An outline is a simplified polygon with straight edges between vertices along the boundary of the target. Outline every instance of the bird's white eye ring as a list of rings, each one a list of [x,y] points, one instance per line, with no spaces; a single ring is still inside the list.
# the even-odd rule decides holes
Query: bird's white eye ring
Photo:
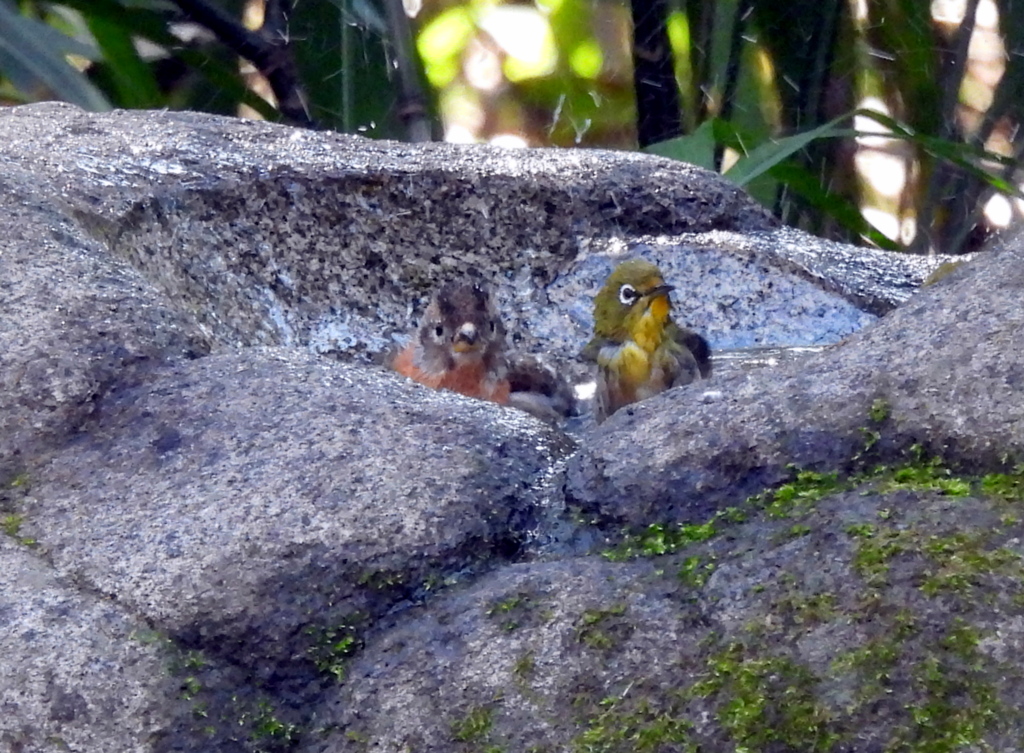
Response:
[[[632,285],[626,283],[621,286],[619,290],[619,299],[622,304],[630,307],[639,297],[638,293]]]

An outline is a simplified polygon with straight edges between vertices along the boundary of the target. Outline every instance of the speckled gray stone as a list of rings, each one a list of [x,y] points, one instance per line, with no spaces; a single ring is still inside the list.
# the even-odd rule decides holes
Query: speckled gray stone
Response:
[[[436,280],[469,272],[491,278],[517,348],[547,352],[567,365],[590,334],[589,299],[616,254],[649,254],[662,261],[676,286],[681,318],[707,333],[716,348],[756,344],[797,345],[831,341],[872,320],[863,309],[883,308],[927,274],[927,265],[911,268],[903,257],[852,250],[785,233],[751,200],[709,172],[638,154],[391,144],[190,113],[85,113],[69,105],[51,103],[0,110],[0,161],[4,174],[4,220],[11,226],[0,261],[0,406],[0,472],[14,473],[22,456],[70,434],[108,384],[131,380],[138,368],[204,354],[213,345],[234,347],[257,344],[299,345],[351,359],[376,361],[410,330]],[[852,261],[828,267],[826,259],[845,256]]]
[[[410,330],[437,280],[468,272],[491,278],[517,348],[552,353],[557,361],[570,364],[589,335],[589,298],[609,263],[588,267],[577,262],[593,253],[648,253],[653,246],[639,238],[723,230],[773,233],[774,221],[749,198],[709,172],[641,154],[394,144],[191,113],[118,112],[94,115],[60,103],[0,109],[3,220],[9,227],[0,260],[0,473],[15,473],[25,457],[63,440],[89,414],[94,397],[151,365],[205,354],[212,346],[297,345],[355,360],[376,361]],[[744,342],[799,344],[839,337],[871,318],[819,280],[795,282],[813,302],[789,308],[783,295],[766,321],[764,288],[773,276],[796,281],[792,274],[757,263],[753,275],[740,274],[752,255],[734,235],[717,246],[697,239],[702,265],[675,264],[663,253],[679,292],[680,313],[706,329],[716,348]],[[716,302],[722,290],[699,283],[709,264],[731,269],[732,287],[744,290],[729,307]],[[836,323],[821,317],[823,311],[839,315]]]
[[[144,272],[155,285],[194,315],[210,335],[230,345],[317,343],[321,349],[379,352],[391,333],[409,329],[409,305],[420,307],[439,277],[475,272],[497,280],[522,279],[532,286],[549,281],[574,261],[581,238],[638,233],[768,229],[776,224],[763,209],[731,185],[698,168],[637,154],[555,150],[511,151],[481,146],[403,145],[196,114],[121,112],[92,116],[67,105],[50,104],[6,109],[0,115],[4,163],[35,172],[38,186],[56,194],[87,231]]]
[[[165,657],[158,644],[147,640],[148,627],[122,607],[55,576],[53,570],[29,548],[5,536],[0,538],[0,687],[0,750],[16,753],[39,753],[57,750],[147,752],[171,720],[178,689],[165,670]]]
[[[549,507],[558,504],[550,473],[572,445],[557,431],[522,412],[427,389],[389,372],[325,360],[305,350],[253,347],[167,365],[143,383],[118,386],[99,399],[68,448],[26,474],[26,489],[13,507],[22,520],[19,535],[34,538],[58,577],[111,599],[193,658],[187,675],[165,668],[159,676],[180,679],[188,691],[189,707],[164,728],[154,751],[194,750],[260,734],[261,724],[304,722],[327,673],[319,653],[339,625],[365,625],[398,605],[423,598],[442,584],[468,578],[518,554]],[[238,750],[263,749],[251,739]]]
[[[713,351],[764,346],[812,346],[833,343],[878,319],[861,301],[824,289],[813,265],[803,266],[804,260],[826,258],[812,253],[795,262],[783,254],[796,241],[811,245],[809,238],[785,229],[742,235],[721,233],[636,239],[628,243],[621,240],[592,241],[586,254],[569,270],[545,288],[548,303],[529,318],[528,327],[553,352],[577,352],[593,331],[592,301],[617,263],[625,257],[640,256],[657,264],[676,289],[673,295],[673,318],[707,337]],[[890,255],[861,249],[851,267],[860,270],[864,261],[886,266],[892,276],[900,277],[908,288],[917,285],[934,263],[921,257],[890,259]],[[886,286],[876,298],[867,292],[876,289],[866,284],[857,288],[871,301],[875,311],[889,310],[895,303],[896,286]],[[853,288],[854,275],[847,275]]]
[[[985,255],[917,295],[876,324],[813,357],[772,370],[747,373],[677,389],[622,410],[588,436],[569,467],[567,493],[586,511],[640,527],[655,520],[702,521],[720,507],[734,504],[789,475],[787,464],[826,471],[844,467],[865,444],[866,431],[877,431],[885,438],[878,450],[893,453],[918,443],[930,452],[974,468],[1001,468],[1024,460],[1024,310],[1019,304],[1024,288],[1024,246],[1019,235],[1000,252]],[[875,404],[887,415],[883,422],[873,421],[870,415]]]
[[[119,112],[92,116],[67,105],[45,104],[0,111],[0,161],[12,169],[31,171],[38,190],[59,199],[87,236],[103,241],[195,320],[209,338],[230,346],[258,344],[306,345],[350,359],[374,360],[409,329],[439,279],[470,273],[491,279],[516,346],[571,360],[589,335],[588,296],[611,262],[579,271],[577,262],[591,254],[653,254],[671,270],[683,315],[706,327],[716,349],[746,344],[798,345],[835,340],[872,318],[857,308],[881,313],[922,280],[935,263],[812,240],[801,234],[778,231],[769,215],[747,196],[713,174],[682,164],[640,154],[561,150],[506,150],[485,146],[401,145],[196,114]],[[567,322],[556,313],[574,307]]]
[[[1024,647],[1021,520],[1000,520],[1004,509],[996,499],[948,498],[937,492],[888,491],[871,482],[824,498],[815,508],[790,516],[753,515],[748,522],[719,523],[717,536],[676,553],[630,562],[608,562],[593,558],[507,567],[409,614],[374,637],[351,666],[349,680],[314,714],[327,739],[312,734],[299,753],[442,753],[466,749],[587,751],[686,750],[732,753],[759,740],[778,741],[763,750],[827,750],[862,753],[891,749],[893,740],[972,741],[984,749],[1012,753],[1024,733],[1024,672],[1015,654]],[[1009,566],[966,575],[952,559],[957,540],[979,559],[1005,557]],[[894,548],[883,569],[866,579],[862,565],[866,543],[864,530]],[[934,591],[922,586],[930,578],[941,584],[945,574],[951,579]],[[952,581],[964,574],[973,585],[957,590]],[[1001,705],[1000,715],[987,714],[986,701]]]
[[[113,597],[160,629],[217,654],[229,650],[235,661],[250,663],[299,654],[300,628],[311,621],[329,622],[331,613],[378,612],[435,578],[510,555],[519,547],[549,494],[546,473],[570,445],[549,427],[521,412],[420,387],[397,375],[334,363],[300,350],[253,348],[222,353],[168,367],[143,385],[116,390],[102,398],[69,450],[34,472],[31,491],[22,504],[25,534],[39,540],[58,573]],[[390,576],[402,585],[397,591],[376,585]]]
[[[563,465],[573,445],[560,431],[513,410],[430,391],[372,365],[410,329],[436,281],[471,272],[493,282],[516,348],[553,351],[568,364],[588,335],[590,296],[616,257],[637,253],[657,258],[676,287],[680,318],[706,331],[714,344],[818,344],[848,335],[902,301],[933,265],[826,244],[781,229],[746,195],[706,171],[638,154],[393,144],[192,113],[85,113],[65,104],[0,109],[0,509],[7,527],[39,542],[28,568],[21,548],[8,570],[12,590],[60,588],[68,614],[39,643],[12,644],[4,676],[54,668],[53,694],[29,682],[17,709],[2,695],[4,743],[32,745],[74,712],[74,723],[53,733],[88,750],[292,750],[335,709],[320,704],[344,670],[337,646],[343,628],[369,639],[445,586],[466,584],[528,556],[562,557],[629,524],[691,518],[775,480],[786,461],[828,466],[849,451],[860,419],[878,395],[891,402],[892,447],[923,438],[961,458],[985,463],[1019,438],[1013,392],[1019,323],[1000,296],[1016,278],[990,270],[981,291],[958,277],[805,365],[682,388],[618,414],[582,441],[564,479],[574,514],[564,516]],[[580,615],[615,596],[580,579],[610,576],[614,567],[568,562],[546,566],[549,578],[579,585],[579,599],[567,595],[560,640],[578,634]],[[632,565],[622,596],[650,618],[645,631],[672,617],[670,596],[641,593],[651,568]],[[122,640],[136,623],[151,629],[177,668],[153,665],[156,655]],[[117,706],[84,658],[92,650],[127,690]],[[40,604],[6,601],[5,625],[33,621]],[[662,643],[638,642],[629,666],[643,666]],[[934,401],[933,381],[956,389],[946,402]],[[66,689],[79,665],[82,689]],[[110,728],[129,713],[123,732]]]
[[[573,707],[574,701],[592,705],[593,697],[621,693],[637,673],[652,681],[664,668],[658,656],[667,656],[673,665],[695,657],[695,648],[709,628],[696,626],[702,615],[697,606],[680,605],[673,597],[671,584],[662,583],[650,563],[609,564],[594,558],[557,563],[511,566],[462,593],[443,598],[428,609],[409,614],[402,624],[384,632],[350,668],[350,681],[316,715],[329,730],[336,723],[345,731],[301,747],[303,753],[358,750],[381,751],[409,750],[440,752],[458,749],[457,724],[474,713],[487,712],[492,724],[474,742],[514,750],[542,749],[571,750],[570,739],[586,710]]]
[[[131,382],[156,363],[190,357],[209,351],[209,344],[197,325],[152,286],[135,269],[113,257],[99,243],[84,236],[53,200],[41,206],[42,196],[27,191],[35,182],[34,175],[5,166],[0,195],[0,211],[5,229],[0,250],[0,481],[33,461],[34,455],[64,442],[79,423],[91,413],[94,399],[115,384]]]

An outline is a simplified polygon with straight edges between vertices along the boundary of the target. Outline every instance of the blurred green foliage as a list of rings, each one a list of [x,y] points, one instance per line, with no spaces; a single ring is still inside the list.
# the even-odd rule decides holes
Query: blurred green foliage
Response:
[[[982,207],[996,193],[1020,198],[1016,172],[1024,90],[1024,56],[1016,46],[1024,23],[1024,4],[1005,0],[864,0],[856,4],[841,0],[675,0],[665,21],[674,56],[686,135],[649,148],[653,152],[723,171],[786,221],[825,236],[888,247],[954,252],[973,249],[986,234]],[[389,0],[276,0],[286,10],[284,27],[262,30],[262,40],[291,57],[308,118],[321,127],[379,137],[406,139],[409,111],[420,108],[450,140],[635,149],[637,116],[633,86],[630,6],[619,0],[537,0],[533,3],[486,0],[423,0],[408,22],[416,60],[402,60]],[[175,0],[0,0],[0,101],[9,105],[56,97],[89,109],[169,107],[238,115],[243,105],[262,118],[282,119],[267,86],[223,37],[193,22]],[[257,26],[263,0],[204,0],[238,25]],[[412,71],[423,92],[414,104],[398,83],[398,71]],[[862,159],[882,156],[892,176],[874,183]],[[889,239],[867,220],[886,228]]]

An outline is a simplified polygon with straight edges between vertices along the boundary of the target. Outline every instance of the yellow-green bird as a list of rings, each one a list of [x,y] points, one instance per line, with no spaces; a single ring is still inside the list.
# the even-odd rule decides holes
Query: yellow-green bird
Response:
[[[658,266],[641,259],[632,259],[618,264],[594,300],[594,336],[582,352],[583,357],[596,362],[598,367],[595,401],[595,419],[600,422],[622,407],[662,392],[674,386],[687,384],[700,377],[708,378],[711,374],[710,349],[706,340],[695,332],[675,324],[671,317],[671,302],[669,296],[674,287],[666,284]]]

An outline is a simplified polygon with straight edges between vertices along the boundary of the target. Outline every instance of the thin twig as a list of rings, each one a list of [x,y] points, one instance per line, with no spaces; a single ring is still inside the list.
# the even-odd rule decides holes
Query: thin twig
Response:
[[[173,0],[180,10],[197,23],[206,28],[220,41],[237,54],[252,63],[269,82],[277,100],[280,112],[290,121],[297,125],[312,128],[316,126],[309,113],[305,94],[300,81],[296,64],[291,54],[288,36],[282,29],[273,28],[271,33],[253,32],[218,7],[205,0]],[[275,26],[287,17],[283,7],[291,4],[286,2],[280,8],[275,1],[271,20]]]

